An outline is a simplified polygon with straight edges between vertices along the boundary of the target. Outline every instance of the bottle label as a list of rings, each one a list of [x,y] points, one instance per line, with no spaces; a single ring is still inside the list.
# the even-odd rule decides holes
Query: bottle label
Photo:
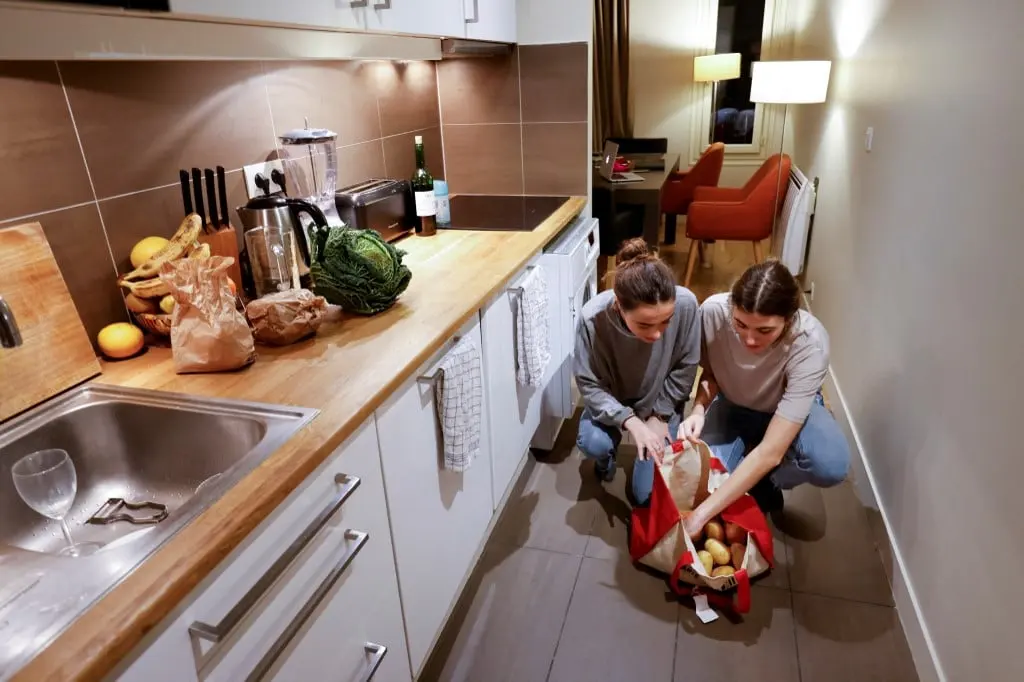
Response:
[[[436,208],[435,197],[432,189],[424,191],[418,191],[414,193],[415,198],[416,216],[432,216],[436,215]]]
[[[437,221],[439,225],[445,225],[449,224],[451,220],[449,199],[448,195],[435,196]]]

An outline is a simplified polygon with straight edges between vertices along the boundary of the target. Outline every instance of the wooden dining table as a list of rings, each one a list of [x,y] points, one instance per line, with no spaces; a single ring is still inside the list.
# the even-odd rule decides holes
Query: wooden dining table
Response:
[[[644,178],[642,182],[611,183],[600,176],[598,165],[593,169],[593,186],[595,190],[602,189],[611,192],[613,210],[616,205],[639,205],[644,207],[643,230],[643,238],[651,245],[656,247],[660,240],[661,196],[665,182],[671,174],[679,169],[680,154],[665,154],[665,169],[655,170],[642,170],[637,172]],[[597,216],[600,220],[603,216]]]

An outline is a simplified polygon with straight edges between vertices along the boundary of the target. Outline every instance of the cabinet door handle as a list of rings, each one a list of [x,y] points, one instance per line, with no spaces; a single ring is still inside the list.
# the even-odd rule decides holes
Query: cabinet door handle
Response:
[[[373,9],[378,10],[386,10],[391,9],[391,0],[383,0],[374,4]]]
[[[369,4],[369,0],[351,0],[349,4],[351,8],[366,8]]]
[[[289,645],[334,585],[369,539],[369,533],[348,529],[345,533],[345,537],[350,543],[349,548],[339,561],[321,583],[281,634],[270,647],[247,678],[245,682],[257,682],[266,674]],[[370,678],[375,671],[379,661],[374,665],[371,660]],[[383,658],[382,652],[379,658]]]
[[[215,626],[199,621],[193,622],[188,629],[193,638],[203,639],[217,644],[225,640],[246,615],[273,584],[293,562],[300,553],[361,483],[359,478],[336,473],[334,482],[342,486],[332,500],[289,546],[225,616]]]
[[[366,653],[371,657],[368,664],[366,675],[362,678],[361,682],[371,682],[388,651],[387,647],[379,644],[368,642],[364,646]]]
[[[479,8],[479,0],[473,0],[472,4],[473,8],[473,18],[465,18],[465,23],[469,24],[474,23],[479,23],[480,19]]]

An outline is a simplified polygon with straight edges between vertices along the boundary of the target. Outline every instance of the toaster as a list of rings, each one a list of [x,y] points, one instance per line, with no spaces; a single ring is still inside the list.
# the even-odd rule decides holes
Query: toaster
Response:
[[[414,224],[412,218],[415,213],[410,182],[405,180],[374,179],[344,188],[336,192],[335,203],[340,219],[350,228],[375,230],[388,242],[394,241],[412,233]]]

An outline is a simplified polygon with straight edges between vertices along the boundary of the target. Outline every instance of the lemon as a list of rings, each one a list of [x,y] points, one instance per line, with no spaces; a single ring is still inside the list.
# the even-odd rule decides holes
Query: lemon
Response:
[[[144,338],[142,330],[129,323],[120,322],[108,325],[99,331],[97,338],[97,343],[104,355],[114,359],[126,358],[135,355],[144,347]]]
[[[162,311],[167,314],[171,314],[174,309],[175,305],[175,299],[169,294],[160,299],[159,306]]]
[[[170,242],[162,237],[153,236],[147,237],[138,242],[133,248],[130,255],[130,260],[133,267],[138,268],[149,260]]]

